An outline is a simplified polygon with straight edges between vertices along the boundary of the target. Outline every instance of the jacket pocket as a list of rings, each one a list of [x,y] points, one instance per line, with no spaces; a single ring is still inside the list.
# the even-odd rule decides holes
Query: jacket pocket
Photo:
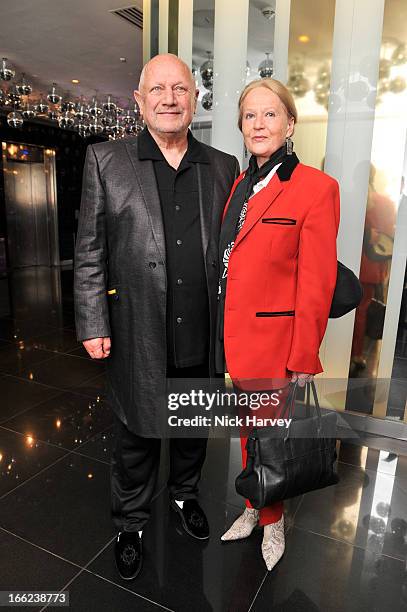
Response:
[[[294,310],[291,310],[287,311],[283,311],[263,312],[256,312],[256,317],[268,317],[289,316],[294,316],[295,312]]]
[[[262,218],[262,223],[269,224],[290,225],[296,225],[297,222],[296,219],[286,218],[279,218],[275,217],[277,218]]]

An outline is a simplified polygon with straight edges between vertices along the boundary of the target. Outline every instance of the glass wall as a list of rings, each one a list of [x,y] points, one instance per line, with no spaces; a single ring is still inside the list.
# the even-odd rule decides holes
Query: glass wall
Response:
[[[349,375],[351,379],[363,380],[363,386],[349,384],[346,407],[364,413],[404,420],[407,394],[407,363],[403,342],[403,327],[405,316],[405,242],[407,238],[404,233],[396,243],[395,236],[399,222],[404,223],[398,209],[402,202],[401,194],[404,154],[406,145],[407,103],[407,4],[398,0],[386,0],[385,5],[380,55],[379,74],[369,173],[363,241],[359,276],[364,292],[363,300],[356,311],[352,342]],[[391,277],[393,281],[393,296],[389,293]]]
[[[200,92],[197,111],[192,127],[194,134],[199,140],[231,152],[236,145],[236,134],[217,134],[216,107],[226,101],[215,94],[217,80],[227,81],[239,61],[244,80],[233,90],[218,89],[222,96],[229,96],[226,117],[231,132],[237,121],[237,101],[243,85],[260,76],[274,76],[286,83],[294,95],[299,117],[294,136],[295,151],[303,163],[325,170],[339,181],[341,189],[341,225],[338,237],[338,257],[359,276],[364,289],[364,298],[358,310],[338,320],[330,320],[320,352],[325,371],[320,378],[330,384],[336,380],[339,390],[333,401],[334,408],[390,419],[407,420],[406,401],[407,356],[406,281],[407,197],[402,192],[402,174],[406,175],[407,79],[407,3],[403,0],[299,0],[243,1],[248,10],[248,23],[232,32],[222,43],[221,54],[227,48],[229,71],[216,55],[216,46],[220,31],[227,31],[225,20],[235,20],[238,10],[231,0],[193,0],[192,53],[193,69]],[[248,160],[242,154],[240,158],[244,169]],[[243,48],[247,62],[239,60]],[[222,74],[216,73],[217,66],[222,65]]]

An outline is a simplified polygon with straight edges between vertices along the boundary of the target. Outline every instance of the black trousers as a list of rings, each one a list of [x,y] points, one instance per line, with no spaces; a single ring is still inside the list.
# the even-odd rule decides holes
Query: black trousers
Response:
[[[145,438],[130,432],[124,423],[115,416],[115,443],[111,465],[111,510],[114,524],[119,531],[137,531],[143,528],[151,513],[151,504],[157,481],[161,448],[161,438]],[[179,501],[196,498],[198,493],[198,484],[206,454],[207,438],[171,438],[169,442],[170,458],[169,478],[167,484],[170,497]],[[205,365],[186,368],[169,368],[167,374],[168,378],[208,378],[208,367]]]

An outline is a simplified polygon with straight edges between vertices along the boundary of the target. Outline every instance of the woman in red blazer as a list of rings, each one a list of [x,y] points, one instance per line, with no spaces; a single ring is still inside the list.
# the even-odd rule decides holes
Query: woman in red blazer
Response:
[[[280,389],[297,380],[301,386],[323,371],[318,353],[326,328],[337,275],[336,239],[339,223],[339,188],[335,180],[317,169],[301,164],[292,149],[291,137],[298,117],[293,97],[285,86],[275,79],[260,79],[249,84],[242,92],[239,102],[239,124],[246,147],[251,154],[249,168],[237,178],[225,208],[220,239],[221,277],[219,285],[219,341],[217,347],[217,370],[229,372],[235,386],[243,390]],[[283,503],[277,503],[257,511],[247,500],[245,511],[222,537],[224,541],[248,537],[257,524],[264,527],[262,553],[267,567],[270,571],[281,557],[285,549]],[[243,430],[241,438],[243,465],[246,461],[246,434]]]

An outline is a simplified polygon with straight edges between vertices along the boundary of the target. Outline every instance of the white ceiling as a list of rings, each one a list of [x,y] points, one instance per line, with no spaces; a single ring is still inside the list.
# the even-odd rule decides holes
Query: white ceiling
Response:
[[[50,84],[54,81],[62,88],[74,94],[92,96],[97,88],[101,95],[111,93],[126,103],[137,84],[142,65],[142,31],[108,11],[132,4],[142,8],[142,0],[92,0],[72,0],[66,1],[46,0],[1,0],[0,13],[0,57],[7,57],[18,72],[25,72],[29,80],[33,81],[37,89],[47,92]],[[72,85],[71,79],[79,79],[80,85]],[[119,57],[126,57],[128,62],[122,63]]]
[[[18,72],[26,72],[29,80],[33,81],[37,91],[48,91],[50,84],[54,81],[62,88],[76,95],[92,96],[97,88],[101,96],[110,93],[119,98],[122,104],[126,104],[137,84],[142,65],[142,31],[114,15],[108,11],[135,4],[142,10],[142,0],[4,0],[0,0],[0,57],[8,57]],[[291,0],[290,46],[289,51],[290,60],[298,53],[303,57],[308,70],[310,65],[317,64],[331,56],[335,0]],[[273,49],[274,22],[266,20],[261,13],[262,6],[274,5],[274,0],[250,0],[248,44],[248,58],[253,78],[256,74],[258,65],[264,58],[264,52]],[[406,40],[407,0],[386,0],[383,37]],[[198,66],[205,60],[205,50],[213,51],[213,26],[205,27],[194,26],[193,38],[194,60]],[[214,0],[194,0],[194,11],[214,11]],[[311,40],[305,44],[298,42],[299,34],[307,34]],[[80,79],[80,85],[71,85],[72,78]],[[127,57],[127,63],[121,63],[119,57]]]

